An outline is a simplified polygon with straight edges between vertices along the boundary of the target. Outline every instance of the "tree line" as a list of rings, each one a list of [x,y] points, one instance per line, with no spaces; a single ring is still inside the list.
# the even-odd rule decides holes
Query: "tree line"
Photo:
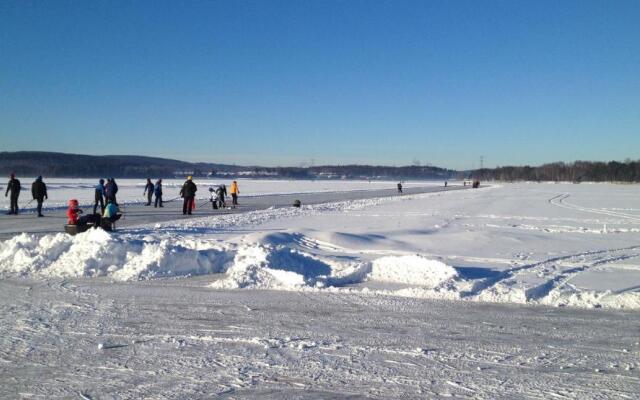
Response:
[[[580,182],[584,181],[599,182],[640,182],[640,160],[626,160],[622,162],[614,161],[607,162],[577,161],[572,163],[556,162],[534,167],[530,166],[508,166],[491,169],[485,168],[472,171],[469,177],[480,180],[519,181],[563,181]]]

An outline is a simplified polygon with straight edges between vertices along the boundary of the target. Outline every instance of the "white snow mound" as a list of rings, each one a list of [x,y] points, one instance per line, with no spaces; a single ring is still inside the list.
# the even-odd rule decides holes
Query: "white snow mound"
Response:
[[[371,264],[371,270],[367,277],[372,280],[396,283],[410,284],[427,288],[434,288],[456,277],[458,273],[454,268],[436,260],[429,259],[423,256],[417,255],[409,255],[405,256],[389,256],[376,259]]]
[[[133,280],[167,276],[208,274],[224,271],[233,256],[228,249],[219,248],[210,243],[191,240],[165,240],[123,238],[108,234],[105,230],[91,230],[73,237],[65,234],[46,235],[39,238],[33,235],[22,234],[0,243],[0,277],[19,276],[64,277],[87,277],[108,276],[118,280]]]

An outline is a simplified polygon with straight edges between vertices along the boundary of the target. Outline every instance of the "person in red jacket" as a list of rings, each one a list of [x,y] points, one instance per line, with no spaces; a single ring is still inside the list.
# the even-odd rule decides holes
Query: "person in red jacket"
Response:
[[[86,225],[90,223],[94,225],[94,227],[99,227],[101,224],[101,218],[100,214],[89,214],[81,217],[82,211],[79,207],[78,199],[71,199],[68,203],[67,216],[69,225]]]
[[[76,225],[79,223],[80,219],[79,214],[81,214],[83,210],[79,209],[79,204],[77,199],[71,199],[68,203],[68,207],[66,215],[67,215],[68,219],[68,224],[71,225]]]

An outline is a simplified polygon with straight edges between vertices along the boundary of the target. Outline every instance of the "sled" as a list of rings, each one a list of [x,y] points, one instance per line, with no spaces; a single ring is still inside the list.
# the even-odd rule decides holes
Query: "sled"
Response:
[[[94,227],[94,223],[86,223],[88,224],[81,225],[69,224],[65,224],[64,228],[65,232],[71,235],[76,235],[76,234],[84,232]]]
[[[121,218],[122,214],[118,214],[112,219],[102,219],[100,226],[95,226],[95,222],[89,222],[83,225],[65,224],[64,228],[65,232],[71,235],[76,235],[86,231],[93,228],[97,229],[99,228],[105,231],[110,232],[115,231],[116,227],[116,221]]]

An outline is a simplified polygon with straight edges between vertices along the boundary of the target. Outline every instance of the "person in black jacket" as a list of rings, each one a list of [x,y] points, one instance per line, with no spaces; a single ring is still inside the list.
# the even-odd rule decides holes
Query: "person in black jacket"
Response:
[[[156,183],[154,188],[155,194],[155,200],[154,207],[163,207],[162,198],[162,193],[163,195],[162,188],[162,179],[158,179]]]
[[[31,190],[33,199],[37,201],[37,209],[38,217],[43,217],[42,211],[42,207],[44,199],[48,199],[47,189],[46,184],[42,181],[42,176],[38,176],[34,182],[33,182]]]
[[[118,189],[118,187],[116,183],[114,178],[109,178],[105,186],[105,195],[106,203],[112,202],[113,203],[117,206],[119,205],[118,204],[116,200],[116,196]]]
[[[197,186],[192,182],[192,176],[188,176],[187,181],[183,185],[182,190],[181,188],[180,194],[183,199],[183,215],[189,214],[190,215],[192,214],[192,210],[194,207],[195,195],[197,190]]]
[[[146,206],[150,206],[152,201],[152,197],[154,192],[154,186],[150,178],[147,178],[147,181],[143,194],[143,197],[146,193],[148,202],[147,200]]]
[[[21,189],[21,185],[19,180],[15,178],[15,173],[11,173],[5,194],[5,198],[9,193],[11,194],[10,199],[10,211],[6,214],[18,214],[18,199]]]

